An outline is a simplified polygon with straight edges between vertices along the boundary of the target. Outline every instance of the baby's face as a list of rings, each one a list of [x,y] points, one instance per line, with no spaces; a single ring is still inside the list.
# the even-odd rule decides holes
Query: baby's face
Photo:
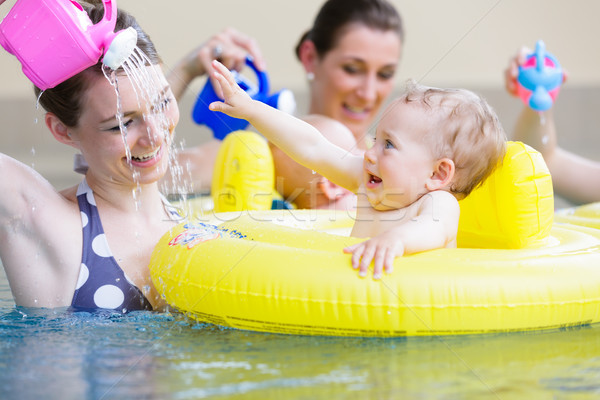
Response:
[[[396,101],[389,106],[377,128],[375,144],[364,155],[364,183],[370,203],[377,210],[382,211],[403,208],[418,200],[421,196],[429,191],[426,186],[435,169],[436,160],[425,137],[431,125],[424,108],[419,105]]]

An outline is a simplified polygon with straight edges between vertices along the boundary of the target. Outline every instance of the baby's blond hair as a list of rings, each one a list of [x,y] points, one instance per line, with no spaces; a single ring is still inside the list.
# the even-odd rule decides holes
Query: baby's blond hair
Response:
[[[424,138],[431,145],[432,153],[435,158],[448,158],[454,161],[455,167],[455,174],[449,189],[458,199],[462,199],[483,182],[503,159],[506,149],[506,135],[495,112],[482,97],[466,89],[444,89],[424,86],[417,83],[413,80],[408,80],[399,101],[406,103],[416,103],[425,107],[432,115],[430,120],[432,124],[430,131]]]

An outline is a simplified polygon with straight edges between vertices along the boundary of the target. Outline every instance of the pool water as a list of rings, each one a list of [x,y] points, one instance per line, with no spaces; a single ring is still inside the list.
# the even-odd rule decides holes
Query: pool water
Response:
[[[592,326],[548,332],[470,336],[383,339],[339,338],[288,336],[247,332],[199,324],[179,314],[136,312],[126,315],[93,315],[45,309],[28,309],[15,307],[3,270],[0,274],[0,399],[339,399],[591,399],[600,397],[600,327]]]

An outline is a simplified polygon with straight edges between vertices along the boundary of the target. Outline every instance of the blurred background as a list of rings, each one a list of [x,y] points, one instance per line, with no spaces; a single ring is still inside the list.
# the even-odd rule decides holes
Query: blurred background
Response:
[[[520,100],[510,97],[503,89],[503,72],[510,58],[523,45],[533,48],[538,39],[544,40],[548,51],[555,55],[568,73],[568,81],[563,87],[554,108],[561,146],[594,159],[600,159],[600,47],[595,42],[600,36],[600,24],[596,21],[600,11],[600,3],[596,0],[579,0],[575,2],[560,0],[391,0],[403,17],[406,35],[404,50],[396,79],[398,85],[407,78],[413,78],[427,85],[464,87],[482,94],[497,111],[509,136],[522,106]],[[192,49],[214,34],[227,27],[233,27],[253,37],[258,41],[267,62],[273,92],[286,87],[294,92],[300,115],[306,110],[306,88],[304,72],[295,57],[293,50],[301,34],[310,27],[322,0],[224,0],[214,1],[192,0],[160,1],[152,0],[118,0],[118,6],[132,13],[152,38],[162,56],[167,70]],[[20,65],[14,57],[0,49],[0,150],[34,167],[60,189],[79,182],[80,177],[72,171],[72,149],[56,143],[44,126],[42,110],[37,110],[31,84],[20,70]],[[176,137],[189,145],[202,143],[211,135],[208,130],[193,123],[190,116],[195,99],[205,80],[197,78],[180,104],[181,120]],[[0,18],[5,16],[16,0],[8,0],[0,6]],[[557,206],[567,205],[565,201],[559,200]]]

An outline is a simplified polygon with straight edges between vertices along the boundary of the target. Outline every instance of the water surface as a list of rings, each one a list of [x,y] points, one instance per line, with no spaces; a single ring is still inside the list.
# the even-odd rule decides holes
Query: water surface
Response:
[[[376,339],[287,336],[247,332],[199,324],[178,314],[135,312],[128,315],[94,315],[56,310],[15,308],[5,276],[0,272],[0,399],[339,399],[591,399],[600,397],[600,328],[595,326],[549,332],[450,337]]]

